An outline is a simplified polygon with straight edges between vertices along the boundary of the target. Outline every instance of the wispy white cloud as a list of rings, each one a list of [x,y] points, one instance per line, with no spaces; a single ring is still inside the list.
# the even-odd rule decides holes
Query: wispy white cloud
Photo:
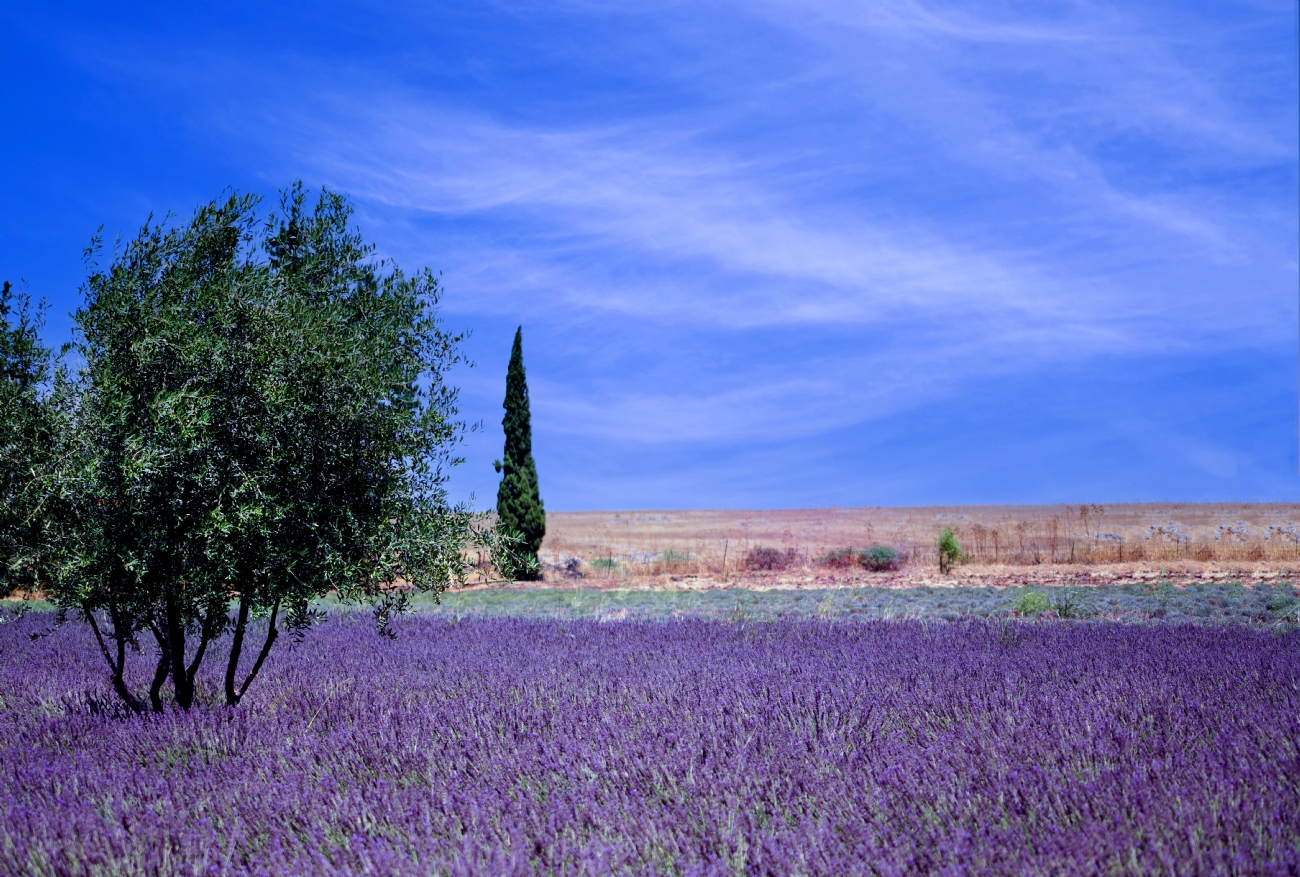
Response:
[[[476,292],[470,306],[525,311],[687,324],[725,333],[793,325],[835,328],[909,323],[905,338],[875,335],[870,357],[845,348],[833,364],[815,356],[787,362],[773,375],[753,361],[705,386],[681,377],[608,387],[540,382],[536,390],[541,426],[551,432],[641,442],[728,441],[809,436],[932,402],[972,382],[1090,356],[1151,352],[1206,343],[1235,344],[1265,326],[1270,315],[1191,287],[1132,287],[1133,276],[1116,278],[1124,260],[1090,246],[1082,258],[1069,253],[1074,241],[1027,247],[1014,239],[989,243],[997,233],[972,236],[942,220],[891,222],[870,204],[816,203],[791,186],[781,160],[758,166],[708,144],[702,120],[665,129],[654,120],[597,128],[542,128],[504,125],[478,114],[414,100],[392,91],[364,107],[331,95],[331,110],[301,124],[296,154],[324,178],[367,201],[409,216],[508,223],[515,233],[473,242],[455,258],[454,285]],[[1008,159],[1079,199],[1062,230],[1105,240],[1125,235],[1150,248],[1153,231],[1187,239],[1201,263],[1246,264],[1255,255],[1204,207],[1177,192],[1138,196],[1110,182],[1092,159],[1068,146],[1049,153],[1022,137]],[[639,343],[625,331],[611,333],[622,343]]]
[[[418,215],[495,216],[527,227],[507,243],[480,240],[461,262],[478,289],[514,302],[522,289],[551,291],[546,301],[630,316],[701,321],[731,329],[790,323],[869,324],[929,313],[995,325],[994,337],[1031,330],[1081,354],[1173,343],[1180,336],[1194,343],[1258,329],[1268,316],[1237,309],[1229,320],[1213,319],[1213,299],[1199,309],[1183,309],[1171,320],[1156,289],[1137,296],[1106,276],[1116,261],[1103,254],[1085,261],[1061,255],[1074,241],[1035,248],[991,244],[987,234],[968,242],[939,222],[886,222],[867,205],[809,204],[782,185],[781,173],[728,160],[681,133],[657,139],[652,129],[550,133],[501,127],[434,108],[388,104],[374,114],[342,113],[345,130],[365,132],[358,137],[307,129],[305,157],[322,175],[362,197]],[[1245,257],[1240,241],[1177,195],[1141,198],[1113,187],[1083,160],[1070,173],[1093,205],[1104,204],[1112,217],[1106,225],[1072,216],[1060,224],[1065,234],[1133,238],[1132,224],[1154,224],[1192,241],[1200,259],[1240,263]],[[629,278],[610,268],[630,262],[643,266]],[[1183,288],[1183,301],[1199,293]],[[1164,326],[1146,324],[1154,314]]]
[[[1009,266],[990,254],[963,250],[922,228],[889,229],[856,211],[824,211],[782,197],[762,184],[763,172],[691,145],[688,137],[655,138],[653,129],[549,133],[467,122],[453,113],[391,103],[372,115],[360,110],[343,114],[347,122],[304,132],[301,154],[323,178],[335,180],[357,196],[418,213],[467,216],[494,211],[540,223],[533,248],[564,259],[573,252],[616,248],[650,260],[703,261],[709,270],[725,272],[741,279],[709,293],[717,299],[763,287],[763,277],[851,292],[863,308],[856,314],[828,304],[814,288],[807,299],[788,299],[766,316],[724,309],[741,324],[794,319],[871,319],[898,307],[954,304],[967,298],[983,309],[1005,307],[1052,312],[1052,298],[1039,292],[1044,282],[1027,266]],[[347,130],[365,132],[350,140]],[[383,121],[402,118],[400,126]]]
[[[798,4],[777,0],[756,7],[824,53],[825,77],[859,82],[874,102],[888,104],[892,113],[921,120],[932,136],[947,134],[947,155],[1013,181],[1037,178],[1056,186],[1071,207],[1118,219],[1144,219],[1156,228],[1232,249],[1221,193],[1205,194],[1197,178],[1205,173],[1295,162],[1294,112],[1286,102],[1241,101],[1239,94],[1243,75],[1284,87],[1294,94],[1292,64],[1283,58],[1244,72],[1242,59],[1224,51],[1219,30],[1171,31],[1169,17],[1141,18],[1141,10],[1094,1],[1014,9],[996,3],[973,11],[959,4],[910,2]],[[1144,140],[1130,162],[1118,157],[1115,142]],[[1002,43],[995,51],[968,51],[969,43]],[[1181,198],[1175,211],[1160,207],[1175,191]],[[1016,22],[1034,17],[1053,18],[1050,24]],[[1151,193],[1152,178],[1162,176],[1161,191]],[[1290,26],[1290,12],[1278,16],[1277,25]],[[1123,178],[1136,171],[1141,183]]]
[[[922,3],[911,0],[883,0],[867,3],[838,0],[828,2],[796,3],[778,1],[758,4],[786,17],[799,19],[818,26],[867,28],[886,31],[911,39],[937,37],[971,42],[1001,44],[1042,44],[1083,43],[1094,45],[1107,39],[1105,35],[1092,28],[1084,29],[1069,23],[1037,21],[1022,15],[1018,21],[1015,16],[995,17],[997,4],[984,5],[976,12],[949,4]]]
[[[503,358],[510,327],[525,322],[538,436],[560,436],[573,447],[747,447],[775,441],[815,446],[851,426],[905,428],[908,413],[1026,383],[1055,369],[1086,386],[1086,366],[1109,364],[1123,393],[1123,363],[1193,355],[1210,357],[1293,343],[1297,228],[1293,8],[1215,4],[905,0],[772,0],[638,3],[634,0],[525,1],[489,4],[388,4],[348,19],[328,4],[312,16],[268,7],[253,30],[240,15],[177,12],[164,30],[133,29],[128,23],[64,30],[37,16],[29,32],[94,71],[107,94],[127,96],[100,120],[142,154],[190,149],[222,170],[186,178],[185,198],[231,167],[271,188],[298,176],[352,193],[366,234],[404,265],[443,268],[450,320],[492,332],[474,355]],[[1219,441],[1160,436],[1168,410],[1133,437],[1100,422],[1086,426],[1159,457],[1164,446],[1216,478],[1257,470],[1247,454]],[[464,381],[467,415],[490,420],[501,398],[495,361]],[[1137,403],[1113,416],[1136,421]],[[1161,392],[1153,380],[1134,394]]]
[[[792,440],[899,413],[975,384],[1087,358],[1249,344],[1282,331],[1269,301],[1293,264],[1260,216],[1286,214],[1277,201],[1203,181],[1207,177],[1255,172],[1294,157],[1294,145],[1279,138],[1274,111],[1234,101],[1218,68],[1186,61],[1190,52],[1133,9],[1082,1],[1049,10],[893,0],[869,3],[770,1],[675,10],[695,27],[748,27],[755,46],[774,41],[787,67],[748,82],[726,67],[690,66],[696,105],[584,117],[513,115],[370,73],[336,79],[306,68],[280,85],[298,97],[268,91],[223,120],[229,134],[266,143],[279,165],[348,191],[393,232],[388,246],[407,262],[438,263],[467,298],[448,300],[452,309],[603,326],[611,345],[652,352],[674,325],[726,339],[787,328],[807,333],[814,350],[771,363],[760,350],[732,357],[728,370],[704,380],[691,358],[631,382],[596,376],[537,381],[538,419],[551,433],[641,442],[737,442],[756,435]],[[443,231],[449,252],[429,249],[429,223]],[[601,4],[568,5],[572,14],[611,15]],[[656,18],[657,10],[632,5],[611,14]]]
[[[655,142],[653,129],[551,133],[494,126],[425,107],[388,104],[372,113],[361,110],[335,115],[324,130],[304,129],[299,154],[323,178],[333,180],[359,197],[415,213],[470,217],[494,212],[535,224],[523,246],[506,253],[512,275],[531,254],[546,281],[576,252],[674,262],[699,261],[709,275],[729,274],[729,282],[708,291],[703,301],[694,287],[679,295],[721,322],[740,326],[789,321],[869,321],[896,316],[899,310],[964,306],[982,312],[1021,311],[1026,317],[1069,321],[1071,311],[1060,302],[1060,284],[1034,262],[944,239],[938,224],[909,226],[872,218],[870,208],[808,205],[763,182],[766,169],[754,169],[693,145],[686,136]],[[581,303],[620,310],[637,305],[624,299],[604,295]],[[768,308],[747,312],[737,306],[755,296]],[[659,291],[670,300],[678,283],[666,282]],[[640,306],[656,312],[663,304],[642,298]],[[804,284],[798,296],[789,296],[790,283]],[[763,292],[776,283],[780,292]]]

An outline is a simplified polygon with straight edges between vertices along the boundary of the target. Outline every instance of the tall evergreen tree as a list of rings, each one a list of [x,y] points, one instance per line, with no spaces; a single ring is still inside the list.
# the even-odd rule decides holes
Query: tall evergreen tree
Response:
[[[503,424],[505,435],[504,460],[495,462],[496,471],[503,473],[497,496],[497,511],[500,527],[517,532],[522,538],[521,553],[526,553],[533,562],[519,577],[529,579],[537,579],[536,558],[545,534],[545,512],[539,492],[535,463],[531,451],[531,431],[529,401],[522,352],[522,330],[520,326],[515,335],[507,376]]]

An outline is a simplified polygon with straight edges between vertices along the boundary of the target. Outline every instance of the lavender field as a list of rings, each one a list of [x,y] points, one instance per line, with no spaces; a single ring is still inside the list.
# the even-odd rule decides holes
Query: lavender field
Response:
[[[292,647],[277,650],[243,705],[219,707],[214,677],[192,711],[129,717],[116,708],[89,635],[72,624],[51,631],[52,615],[35,613],[0,625],[0,873],[49,875],[368,874],[1295,874],[1300,867],[1300,637],[1238,627],[1128,626],[1080,623],[584,621],[404,618],[393,641],[379,636],[365,616],[335,614]],[[151,669],[146,655],[134,669],[142,680]]]

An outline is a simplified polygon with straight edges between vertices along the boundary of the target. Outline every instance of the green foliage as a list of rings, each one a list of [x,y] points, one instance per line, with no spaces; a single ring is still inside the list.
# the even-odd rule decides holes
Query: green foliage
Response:
[[[1061,611],[1052,598],[1063,589],[1048,587],[1009,590],[998,587],[967,586],[958,588],[894,588],[770,589],[720,588],[672,590],[620,589],[581,590],[544,588],[452,590],[442,595],[436,605],[429,595],[414,595],[414,610],[455,618],[479,616],[658,619],[677,618],[745,619],[764,622],[792,618],[834,618],[844,620],[988,620],[1002,623],[1000,640],[1014,643],[1019,625],[1006,623],[1015,617],[1026,620]],[[1300,596],[1290,584],[1274,587],[1262,584],[1242,589],[1238,603],[1231,602],[1232,590],[1218,584],[1180,588],[1175,602],[1159,617],[1152,613],[1161,604],[1146,585],[1131,583],[1070,588],[1082,600],[1078,615],[1051,623],[1074,624],[1076,617],[1094,623],[1153,625],[1244,625],[1290,635],[1298,628],[1296,612]],[[1036,595],[1022,608],[1016,604],[1028,594]]]
[[[1013,610],[1019,615],[1029,617],[1038,615],[1048,610],[1050,606],[1048,599],[1043,593],[1033,590],[1022,593],[1013,604]]]
[[[616,561],[608,557],[602,557],[591,560],[590,565],[593,569],[601,571],[610,572],[617,570],[619,565]]]
[[[1266,593],[1265,610],[1277,620],[1295,622],[1300,618],[1300,603],[1291,592],[1289,585],[1284,585]]]
[[[913,588],[847,587],[828,589],[783,588],[756,590],[741,588],[673,589],[557,589],[551,588],[463,589],[411,594],[411,611],[432,613],[450,619],[483,616],[578,618],[729,618],[737,602],[742,603],[747,617],[756,621],[829,616],[844,620],[990,619],[1000,621],[1000,641],[1015,642],[1018,625],[1006,623],[1020,614],[1013,604],[1029,589],[1045,596],[1057,588],[1009,589],[993,586],[966,586],[958,588]],[[1246,626],[1291,636],[1300,628],[1300,596],[1293,585],[1260,583],[1238,590],[1219,584],[1200,584],[1177,589],[1172,603],[1163,603],[1146,583],[1127,583],[1074,588],[1087,597],[1081,617],[1098,624]],[[29,612],[57,609],[42,601],[27,601],[0,608],[0,624]],[[342,604],[331,595],[313,604],[317,611],[356,610],[355,604]],[[593,568],[608,569],[611,557],[588,563]],[[1059,611],[1050,599],[1040,612]]]
[[[1087,617],[1091,613],[1088,604],[1088,593],[1085,588],[1061,587],[1054,592],[1051,607],[1058,617],[1064,619],[1075,619]]]
[[[860,553],[860,561],[862,566],[871,571],[883,571],[895,569],[900,565],[900,559],[896,550],[892,547],[881,545],[874,545]]]
[[[938,537],[936,542],[940,572],[944,574],[949,573],[954,565],[965,561],[966,556],[963,552],[959,543],[950,527],[945,527]]]
[[[535,464],[531,451],[531,433],[529,401],[522,351],[522,328],[518,327],[514,338],[507,376],[503,424],[505,435],[504,459],[495,464],[497,471],[503,473],[497,496],[497,512],[499,524],[503,530],[517,535],[522,545],[522,552],[531,562],[515,570],[502,572],[524,579],[536,579],[538,575],[537,555],[545,534],[545,513],[539,490]]]
[[[858,562],[859,555],[858,550],[851,547],[847,547],[830,551],[817,560],[820,565],[839,568],[849,567]]]
[[[258,199],[237,194],[201,207],[188,224],[170,228],[150,223],[102,271],[92,263],[77,321],[84,368],[75,385],[75,406],[52,512],[61,532],[48,592],[56,604],[80,610],[99,640],[118,694],[135,709],[143,708],[123,678],[126,649],[151,636],[159,653],[149,701],[160,710],[162,684],[170,677],[178,705],[193,703],[195,675],[211,642],[231,633],[225,680],[225,702],[238,704],[285,625],[295,631],[313,623],[310,602],[332,591],[345,601],[376,601],[380,625],[404,606],[401,588],[439,591],[470,572],[464,549],[471,542],[499,556],[509,542],[484,530],[467,510],[449,507],[443,485],[463,426],[456,418],[456,391],[444,381],[448,369],[460,361],[459,337],[443,331],[436,317],[438,282],[428,270],[412,277],[381,261],[349,225],[352,209],[345,198],[325,190],[311,210],[297,184],[265,220],[257,215]],[[266,617],[268,635],[240,684],[240,663],[250,618]]]
[[[52,352],[40,343],[39,332],[43,317],[42,308],[33,308],[29,296],[15,292],[7,280],[0,287],[0,596],[36,587],[41,578],[48,536],[42,511],[43,480],[55,456],[58,437],[57,401],[52,392]]]
[[[856,549],[851,547],[838,549],[829,552],[817,561],[820,565],[838,568],[846,568],[860,566],[871,571],[884,571],[896,569],[901,566],[902,560],[897,551],[891,547],[877,544],[865,549]]]
[[[519,531],[503,525],[499,519],[491,534],[498,544],[496,549],[490,553],[490,563],[503,578],[518,581],[537,580],[540,576],[540,564],[535,554],[529,551],[527,541]]]

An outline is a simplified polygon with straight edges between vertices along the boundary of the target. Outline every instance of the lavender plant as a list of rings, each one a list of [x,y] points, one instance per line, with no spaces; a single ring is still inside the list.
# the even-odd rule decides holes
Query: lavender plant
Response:
[[[1300,638],[1237,627],[1132,627],[1070,623],[777,623],[472,621],[404,617],[385,639],[362,617],[334,614],[297,645],[270,654],[271,672],[236,711],[221,708],[221,674],[199,671],[194,708],[136,715],[123,709],[105,682],[89,682],[98,650],[84,626],[49,629],[49,613],[33,613],[0,626],[0,873],[169,875],[1042,874],[1293,874],[1300,860]],[[131,672],[150,673],[146,657],[130,655]]]

